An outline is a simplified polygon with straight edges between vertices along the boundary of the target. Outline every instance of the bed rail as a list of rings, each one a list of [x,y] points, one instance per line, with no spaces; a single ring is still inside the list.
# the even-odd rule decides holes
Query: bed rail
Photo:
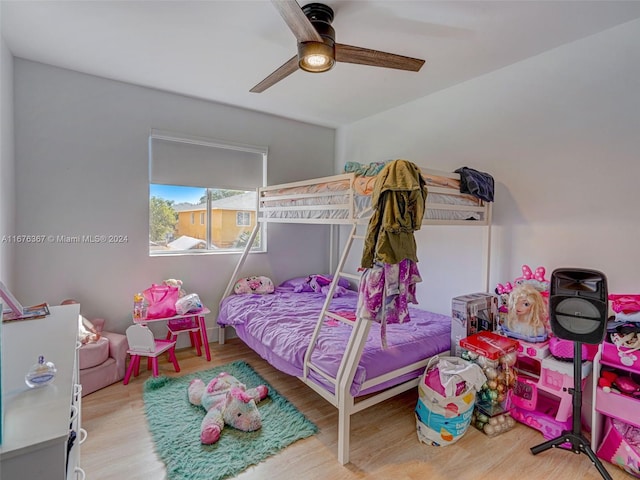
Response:
[[[258,218],[260,222],[301,223],[347,224],[365,220],[371,215],[370,194],[376,177],[358,177],[354,172],[265,187],[258,189]],[[462,193],[456,186],[459,181],[459,174],[420,168],[427,182],[428,194],[423,224],[440,225],[489,225],[491,204]]]

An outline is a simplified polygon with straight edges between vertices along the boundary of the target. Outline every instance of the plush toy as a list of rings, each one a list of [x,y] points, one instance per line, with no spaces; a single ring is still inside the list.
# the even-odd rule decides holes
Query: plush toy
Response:
[[[610,392],[618,376],[615,372],[612,371],[602,370],[600,376],[598,380],[598,385],[606,392]]]
[[[171,278],[163,281],[163,285],[172,286],[177,287],[179,290],[179,297],[182,297],[186,295],[186,291],[182,288],[183,282],[180,280]]]
[[[275,288],[271,278],[264,276],[250,276],[241,278],[234,284],[234,294],[270,294],[274,292]]]
[[[322,275],[315,274],[308,276],[306,282],[309,288],[314,292],[323,294],[325,297],[329,292],[332,278]],[[333,295],[334,298],[339,297],[345,295],[347,291],[343,286],[337,285]],[[307,291],[304,286],[300,286],[293,291]]]
[[[188,396],[190,403],[203,407],[207,412],[201,424],[201,444],[212,444],[218,441],[222,430],[225,424],[229,425],[239,430],[248,432],[257,430],[261,428],[261,416],[256,404],[267,396],[268,388],[264,385],[249,389],[236,378],[228,373],[222,372],[206,385],[201,379],[197,378],[191,381],[188,387]]]
[[[545,278],[546,270],[544,267],[540,266],[533,272],[529,266],[525,264],[522,267],[522,271],[523,275],[515,279],[514,282],[515,285],[521,285],[528,284],[534,286],[537,290],[541,292],[549,290],[550,284],[549,280]]]
[[[546,270],[543,266],[539,266],[533,272],[529,266],[525,264],[522,267],[522,276],[515,278],[512,285],[511,281],[504,284],[498,284],[494,292],[498,295],[509,295],[513,289],[520,285],[528,284],[531,285],[543,294],[549,290],[550,284],[549,280],[545,278]]]

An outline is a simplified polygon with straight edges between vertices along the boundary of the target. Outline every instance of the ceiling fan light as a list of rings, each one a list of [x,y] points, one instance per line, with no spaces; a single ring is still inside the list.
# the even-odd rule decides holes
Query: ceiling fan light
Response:
[[[331,46],[321,42],[301,42],[298,46],[298,51],[299,67],[303,70],[314,73],[318,73],[328,71],[334,66],[335,62],[334,48]]]

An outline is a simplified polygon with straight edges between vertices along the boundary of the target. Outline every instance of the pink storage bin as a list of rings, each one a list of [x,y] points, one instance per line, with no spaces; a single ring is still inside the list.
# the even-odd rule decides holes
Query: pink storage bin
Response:
[[[182,319],[174,319],[167,322],[168,327],[173,331],[178,331],[185,330],[193,328],[198,328],[199,324],[196,316]]]
[[[638,445],[633,445],[627,440],[626,435],[629,435],[631,431],[637,430],[629,425],[611,418],[607,418],[605,428],[605,434],[602,442],[596,453],[598,457],[612,464],[617,466],[635,477],[640,478],[640,451],[638,451]],[[636,434],[640,434],[640,432],[635,432]]]
[[[640,351],[629,351],[623,347],[619,348],[614,344],[606,341],[601,345],[603,346],[601,362],[611,365],[623,365],[640,373]]]
[[[596,392],[596,407],[597,411],[609,417],[612,417],[636,426],[640,428],[640,400],[634,398],[630,396],[617,393],[612,391],[607,393],[599,386]],[[637,419],[636,423],[628,421],[630,419]]]

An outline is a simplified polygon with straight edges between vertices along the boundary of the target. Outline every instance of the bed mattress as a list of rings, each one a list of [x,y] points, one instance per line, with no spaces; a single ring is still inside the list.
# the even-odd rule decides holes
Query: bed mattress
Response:
[[[231,295],[222,301],[217,324],[234,327],[239,337],[250,347],[277,369],[290,375],[301,377],[303,373],[304,356],[325,299],[322,294],[305,292],[295,293],[293,289],[277,287],[273,295]],[[424,369],[411,372],[374,387],[362,388],[365,381],[448,350],[450,346],[451,317],[410,307],[411,322],[387,326],[387,349],[382,349],[380,327],[377,323],[373,323],[350,390],[354,397],[372,393],[420,376]],[[352,330],[350,326],[334,320],[328,319],[322,329],[317,345],[312,356],[312,362],[330,376],[335,377]],[[347,316],[356,310],[357,292],[349,291],[344,295],[333,299],[330,310]],[[333,385],[319,375],[312,372],[309,377],[333,393]]]
[[[349,179],[345,179],[266,191],[260,199],[264,217],[269,218],[308,219],[339,219],[364,217],[371,213],[371,195],[376,177],[356,177],[351,190]],[[444,177],[424,176],[428,191],[424,218],[436,220],[482,220],[482,213],[477,211],[448,209],[447,206],[480,207],[481,203],[479,199],[470,195],[459,193],[459,181]],[[348,208],[353,204],[353,212]]]

